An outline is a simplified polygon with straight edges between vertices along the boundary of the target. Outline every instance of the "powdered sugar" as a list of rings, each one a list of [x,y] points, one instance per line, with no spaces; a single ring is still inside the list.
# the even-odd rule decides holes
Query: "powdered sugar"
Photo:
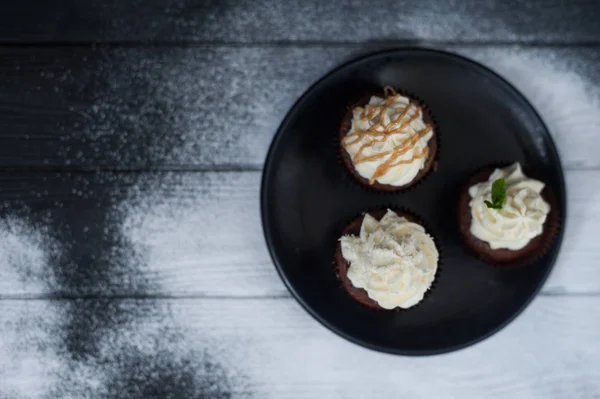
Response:
[[[29,398],[33,399],[44,398],[56,383],[56,379],[64,369],[62,360],[55,351],[55,335],[61,318],[55,311],[55,304],[51,302],[12,300],[3,299],[0,303],[0,378],[0,398]]]
[[[58,320],[57,314],[53,312],[53,302],[39,303],[35,306],[27,306],[27,301],[10,300],[6,297],[17,297],[43,293],[51,293],[55,287],[52,271],[48,266],[50,260],[58,254],[59,248],[49,235],[46,226],[33,224],[24,218],[9,214],[0,219],[0,295],[4,297],[0,302],[0,381],[0,398],[30,398],[35,399],[44,397],[54,384],[57,371],[60,367],[60,360],[55,354],[46,350],[45,345],[52,340],[52,330],[56,327]]]
[[[91,398],[143,398],[154,397],[169,398],[192,397],[219,397],[230,395],[233,389],[243,390],[244,376],[227,371],[234,365],[227,362],[227,353],[215,343],[216,337],[200,333],[203,338],[198,345],[190,345],[187,331],[180,324],[178,319],[173,319],[170,301],[147,300],[96,300],[72,302],[67,306],[85,308],[87,322],[97,326],[97,330],[91,333],[91,337],[76,337],[73,347],[67,339],[63,356],[72,372],[60,386],[53,387],[58,397],[68,393],[78,394],[85,391]],[[94,346],[80,345],[90,338],[94,341]],[[77,336],[77,329],[72,331]]]
[[[148,176],[144,183],[150,187],[146,193],[142,193],[136,188],[131,189],[129,199],[123,205],[123,234],[143,260],[142,271],[160,282],[160,293],[179,295],[204,295],[235,296],[287,294],[287,291],[275,273],[265,273],[265,268],[273,272],[260,227],[258,196],[260,174],[255,172],[238,173],[216,172],[210,173],[167,173]]]
[[[189,345],[186,319],[172,319],[170,302],[147,300],[96,299],[84,299],[13,301],[0,301],[0,332],[5,338],[0,346],[0,376],[7,381],[0,386],[0,397],[35,398],[42,397],[105,398],[188,397],[228,397],[237,392],[246,398],[244,376],[229,359],[228,345],[220,337],[196,331],[194,345]],[[157,224],[142,224],[145,233],[121,235],[122,216],[134,222],[147,212],[152,211],[164,216],[154,221],[185,220],[181,210],[190,205],[190,201],[172,203],[159,188],[173,179],[180,188],[179,194],[184,194],[190,184],[197,183],[199,198],[211,198],[210,188],[216,186],[213,177],[182,181],[182,174],[164,174],[165,180],[156,180],[157,175],[150,174],[133,185],[126,201],[118,205],[113,197],[106,204],[102,196],[94,196],[98,222],[85,237],[93,239],[98,249],[92,257],[81,253],[81,242],[60,242],[83,231],[90,219],[68,216],[70,209],[57,214],[68,220],[68,224],[51,216],[35,222],[9,215],[0,221],[0,229],[6,238],[1,247],[0,259],[5,261],[1,268],[8,283],[5,292],[28,296],[46,293],[50,295],[63,292],[113,295],[115,287],[144,297],[148,284],[132,284],[143,270],[146,276],[158,273],[167,258],[155,257],[161,250],[170,248],[164,240],[151,241],[161,230]],[[167,224],[176,234],[170,236],[174,249],[186,233],[193,250],[202,239],[190,224],[187,232]],[[191,221],[201,226],[216,222],[193,211]],[[240,194],[241,206],[249,197]],[[117,281],[120,275],[131,282]],[[216,189],[217,195],[223,195],[222,189]],[[107,188],[113,186],[103,178]],[[124,232],[131,223],[125,221]],[[74,207],[73,213],[83,208]]]
[[[59,158],[68,160],[69,165],[101,165],[131,167],[182,165],[259,165],[262,161],[271,136],[288,109],[309,83],[327,71],[347,51],[342,49],[325,50],[326,57],[321,57],[317,68],[313,64],[314,60],[304,57],[304,51],[295,48],[237,49],[204,47],[200,48],[164,48],[152,50],[131,48],[106,50],[101,49],[85,53],[84,71],[74,71],[63,89],[66,92],[83,90],[81,86],[98,85],[84,104],[71,106],[69,118],[63,118],[59,125],[64,133]]]
[[[72,398],[136,398],[143,399],[153,397],[168,398],[197,397],[215,398],[251,396],[247,389],[247,379],[230,360],[228,345],[224,345],[222,338],[203,331],[189,331],[187,325],[183,327],[178,323],[184,319],[177,317],[173,320],[170,302],[147,300],[109,300],[55,301],[0,301],[0,374],[2,378],[0,398],[44,398],[49,397]],[[69,322],[74,311],[84,313],[86,322],[98,328],[88,336],[71,340],[77,332]],[[81,345],[93,341],[95,346]]]
[[[60,127],[60,143],[43,141],[50,162],[89,167],[101,166],[131,168],[186,166],[260,168],[274,133],[295,100],[313,83],[337,65],[357,56],[381,49],[380,45],[315,45],[309,46],[271,46],[233,47],[203,46],[188,48],[121,48],[81,50],[63,56],[62,63],[81,63],[81,68],[66,70],[65,81],[60,83],[60,91],[66,98],[94,86],[85,102],[69,102],[69,112],[60,117],[54,116],[48,122]],[[590,111],[598,104],[600,94],[595,82],[599,76],[600,52],[595,48],[551,48],[496,46],[446,46],[449,51],[456,51],[478,60],[498,71],[521,90],[534,103],[557,136],[565,130],[587,138],[598,122]],[[596,158],[589,158],[590,152],[567,153],[563,154],[567,165],[597,165]],[[45,90],[51,90],[61,78],[58,73],[43,80]],[[415,29],[441,29],[440,35],[446,28],[437,23],[430,26],[415,24]],[[442,19],[461,26],[457,14],[449,13]],[[42,58],[39,62],[44,69],[49,61]],[[486,24],[476,28],[485,34]],[[486,19],[474,18],[476,24]],[[410,14],[401,14],[411,21]]]
[[[112,38],[117,32],[122,35],[138,37],[142,39],[220,41],[242,43],[294,41],[344,41],[363,42],[375,40],[459,40],[463,41],[484,40],[546,40],[571,41],[579,39],[593,39],[594,10],[590,4],[588,12],[582,7],[587,3],[578,2],[576,6],[552,2],[552,8],[539,12],[536,8],[537,3],[523,2],[504,3],[499,0],[482,2],[471,1],[417,2],[374,0],[368,2],[352,0],[324,3],[317,0],[307,0],[291,3],[275,3],[265,0],[254,0],[244,3],[229,0],[216,3],[203,3],[190,7],[186,3],[172,2],[166,9],[170,18],[159,18],[160,28],[148,24],[144,17],[153,12],[147,10],[150,5],[135,20],[119,21],[120,13],[115,12],[110,19],[114,26],[109,32]]]
[[[51,292],[55,287],[55,280],[52,271],[48,266],[50,260],[57,257],[59,253],[59,248],[56,242],[50,237],[47,226],[33,224],[23,218],[10,215],[0,219],[0,296],[16,296]]]

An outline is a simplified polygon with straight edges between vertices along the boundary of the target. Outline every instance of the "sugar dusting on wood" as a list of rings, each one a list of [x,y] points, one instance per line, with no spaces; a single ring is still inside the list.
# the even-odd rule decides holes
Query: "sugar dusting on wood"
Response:
[[[33,104],[28,107],[14,105],[16,118],[9,118],[0,138],[10,150],[0,154],[13,164],[37,164],[41,159],[49,165],[122,168],[197,166],[204,167],[249,167],[257,169],[262,165],[271,139],[288,110],[306,89],[335,66],[363,54],[381,49],[381,45],[316,45],[298,47],[291,45],[240,47],[201,46],[184,48],[121,48],[71,49],[59,52],[43,49],[33,54],[9,53],[8,59],[14,64],[1,70],[7,76],[2,87],[8,93],[19,93],[19,103]],[[499,72],[522,91],[535,105],[558,137],[581,137],[587,144],[590,133],[598,129],[597,110],[600,90],[595,83],[600,77],[600,52],[595,48],[548,48],[501,46],[445,46],[448,51],[456,51],[480,61]],[[598,167],[600,163],[587,146],[567,146],[562,153],[565,165]],[[30,137],[40,143],[35,151],[23,141],[13,137]],[[20,158],[13,157],[16,148]]]
[[[0,300],[0,311],[2,323],[0,327],[0,391],[0,398],[43,398],[53,387],[56,381],[56,374],[61,370],[61,362],[56,353],[48,349],[48,345],[52,346],[53,338],[61,319],[54,311],[53,302],[41,303],[25,312],[17,312],[13,307],[14,302],[6,298],[26,296],[32,291],[37,293],[44,292],[51,293],[55,288],[55,279],[48,265],[60,252],[60,248],[48,232],[48,227],[42,224],[33,223],[27,218],[5,213],[0,220],[0,292],[6,299]]]
[[[57,383],[60,373],[65,371],[64,365],[59,355],[53,350],[55,327],[60,323],[58,315],[54,311],[52,304],[48,303],[44,304],[37,302],[35,307],[15,308],[12,301],[4,300],[0,303],[1,322],[0,327],[0,382],[0,399],[24,398],[38,399],[45,398]]]
[[[0,219],[0,296],[13,296],[26,295],[31,292],[51,292],[55,286],[55,280],[51,269],[47,267],[48,263],[59,255],[59,249],[54,239],[49,235],[47,226],[40,224],[35,225],[26,219],[10,215]]]
[[[71,165],[98,163],[105,165],[133,165],[140,167],[155,165],[201,165],[238,164],[255,166],[262,159],[270,137],[290,106],[308,85],[335,64],[335,60],[343,50],[323,51],[334,55],[321,57],[318,68],[312,67],[301,49],[286,49],[284,55],[278,48],[223,50],[209,47],[187,49],[167,48],[151,52],[146,49],[98,49],[85,56],[85,61],[79,61],[90,71],[83,76],[79,71],[70,74],[68,80],[60,90],[67,98],[89,86],[95,87],[85,102],[73,101],[70,107],[71,114],[58,123],[64,138],[59,155]]]
[[[83,65],[88,72],[72,71],[61,91],[69,101],[72,112],[58,121],[63,137],[58,156],[72,165],[97,164],[122,167],[175,166],[229,167],[234,166],[258,168],[264,160],[270,141],[287,111],[304,91],[324,74],[344,61],[381,47],[325,46],[295,47],[289,46],[237,48],[221,47],[161,48],[159,52],[142,49],[100,49],[85,53]],[[582,142],[588,142],[590,134],[598,129],[597,107],[600,100],[600,90],[594,83],[600,76],[600,53],[596,50],[499,46],[493,47],[472,47],[448,46],[448,51],[457,51],[482,62],[503,75],[529,98],[540,111],[557,137],[566,164],[576,166],[599,166],[598,161],[588,146],[569,146],[563,137],[574,137]],[[96,88],[82,103],[75,94],[89,86]],[[569,148],[584,149],[576,152]],[[45,83],[52,85],[52,78]]]
[[[231,371],[234,365],[227,364],[227,351],[220,351],[213,338],[207,336],[199,343],[191,343],[185,331],[172,316],[169,302],[144,299],[132,300],[84,300],[71,302],[69,306],[86,313],[86,322],[98,328],[87,337],[74,337],[61,341],[65,363],[76,373],[68,378],[69,384],[54,387],[54,392],[58,397],[70,392],[71,383],[78,388],[75,392],[89,392],[92,398],[159,398],[204,397],[217,399],[233,397],[234,392],[244,392],[245,383],[243,375]],[[93,347],[81,345],[90,341],[95,342]],[[94,376],[90,381],[80,376]],[[69,323],[69,328],[77,328]]]
[[[48,2],[40,3],[32,15],[25,6],[19,14],[13,11],[0,20],[0,34],[4,39],[29,41],[53,39],[61,42],[138,41],[144,42],[153,41],[178,43],[192,41],[210,41],[242,43],[294,41],[338,41],[409,40],[476,41],[487,40],[556,41],[566,43],[597,39],[598,31],[595,23],[599,12],[592,1],[576,1],[572,2],[552,1],[503,2],[499,0],[482,2],[474,1],[436,1],[430,2],[372,0],[368,2],[352,0],[329,2],[306,0],[286,4],[263,0],[240,1],[228,0],[195,2],[185,1],[165,1],[161,2],[105,0],[88,4]],[[28,24],[18,23],[27,19]]]
[[[0,397],[39,397],[116,398],[121,397],[142,398],[155,397],[172,398],[189,397],[228,398],[238,394],[249,398],[244,375],[228,359],[227,344],[211,336],[191,344],[184,329],[171,315],[170,305],[160,301],[89,298],[85,296],[112,296],[116,287],[132,287],[137,295],[145,297],[148,284],[118,284],[117,279],[137,279],[144,264],[143,249],[133,244],[121,232],[121,211],[125,208],[119,195],[97,195],[95,202],[98,208],[85,218],[66,217],[65,213],[83,211],[76,206],[59,213],[60,217],[29,217],[46,222],[36,224],[9,216],[0,221],[0,229],[8,239],[0,249],[0,260],[7,260],[2,270],[9,281],[23,285],[21,291],[59,295],[57,299],[45,301],[43,313],[36,310],[37,301],[24,301],[33,306],[35,311],[12,315],[5,319],[0,331],[7,331],[7,337],[0,349],[0,375],[9,382],[0,386]],[[81,254],[81,243],[74,238],[82,235],[97,244],[98,248],[88,248],[89,254]],[[142,197],[148,194],[142,181],[133,191]],[[2,311],[12,310],[13,301],[0,301]],[[96,225],[86,234],[85,226],[93,221]],[[27,367],[34,359],[39,359],[34,368]],[[72,295],[85,297],[81,299],[69,299]],[[79,283],[83,285],[88,294],[80,290]],[[63,292],[69,296],[65,299],[59,298]]]
[[[89,300],[72,301],[4,301],[0,303],[0,332],[2,336],[0,343],[0,373],[3,382],[0,388],[0,398],[44,398],[49,397],[72,398],[174,398],[191,397],[220,399],[238,397],[251,397],[246,376],[230,361],[229,346],[222,338],[196,331],[191,341],[189,331],[178,323],[182,318],[173,318],[170,303],[165,301],[143,300]],[[74,311],[84,313],[86,322],[97,327],[85,337],[70,335],[70,329],[78,327],[69,322]]]
[[[123,202],[123,215],[122,234],[131,244],[142,260],[141,270],[160,282],[160,292],[179,295],[215,295],[222,296],[267,295],[288,294],[273,268],[262,236],[258,202],[260,173],[213,172],[209,173],[162,173],[144,176],[143,181],[150,187],[146,191],[135,188],[130,189],[128,201]]]

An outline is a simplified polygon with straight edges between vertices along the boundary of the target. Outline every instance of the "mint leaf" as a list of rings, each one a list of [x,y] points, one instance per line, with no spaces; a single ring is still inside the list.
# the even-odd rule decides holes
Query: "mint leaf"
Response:
[[[484,202],[488,208],[495,209],[501,209],[506,199],[506,187],[505,180],[502,178],[493,182],[492,187],[492,202],[485,200]]]
[[[494,182],[492,186],[492,201],[495,205],[499,205],[501,206],[503,205],[506,198],[506,189],[505,180],[502,178],[495,181]]]
[[[493,204],[492,202],[485,200],[484,202],[488,208],[495,209],[501,209],[502,207],[502,205],[497,204]]]

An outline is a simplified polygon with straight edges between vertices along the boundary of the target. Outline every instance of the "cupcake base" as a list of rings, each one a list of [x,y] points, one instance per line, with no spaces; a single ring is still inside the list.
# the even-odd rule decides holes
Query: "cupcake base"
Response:
[[[386,309],[382,307],[374,300],[370,298],[365,290],[354,286],[348,277],[348,270],[350,266],[349,262],[342,256],[341,243],[337,241],[334,257],[336,272],[341,282],[343,287],[353,299],[370,308],[375,309],[388,311],[391,309]],[[341,235],[359,235],[361,227],[365,214],[369,214],[378,221],[387,213],[387,209],[381,209],[379,210],[369,211],[353,219],[346,227],[343,231]],[[412,215],[402,211],[392,209],[400,216],[405,218],[409,221],[423,225]],[[395,311],[409,309],[394,308]],[[430,291],[435,283],[435,279],[429,290]],[[418,306],[418,304],[413,306]]]
[[[393,192],[403,190],[415,185],[432,169],[437,170],[438,135],[437,128],[430,113],[425,105],[411,98],[410,103],[423,109],[423,121],[427,124],[433,126],[434,132],[433,136],[428,142],[428,155],[423,168],[418,173],[411,182],[401,186],[397,186],[380,183],[376,181],[371,184],[368,179],[361,176],[356,170],[351,157],[345,149],[342,143],[343,138],[345,137],[350,129],[353,116],[353,109],[360,106],[362,107],[369,102],[371,95],[368,95],[355,104],[350,107],[344,116],[340,125],[338,134],[338,138],[340,157],[347,170],[354,179],[365,186],[378,191]]]
[[[477,238],[471,234],[470,229],[472,217],[469,204],[471,198],[468,192],[468,188],[478,183],[487,181],[489,177],[497,167],[493,167],[480,171],[471,177],[462,189],[458,203],[458,228],[463,241],[467,247],[482,259],[490,263],[502,266],[523,266],[531,264],[543,256],[550,247],[557,233],[559,220],[558,213],[558,207],[554,198],[549,188],[545,187],[541,194],[542,198],[550,205],[550,211],[544,224],[542,234],[535,237],[523,248],[519,250],[501,249],[492,249],[488,243]]]

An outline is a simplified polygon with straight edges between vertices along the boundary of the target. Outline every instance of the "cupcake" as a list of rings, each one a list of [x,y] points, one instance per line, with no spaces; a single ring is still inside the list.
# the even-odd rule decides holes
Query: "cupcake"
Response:
[[[339,134],[340,150],[342,161],[352,176],[361,183],[377,190],[395,191],[407,188],[422,179],[433,166],[437,150],[437,139],[431,118],[424,108],[414,100],[396,93],[391,87],[384,87],[384,98],[372,95],[366,104],[361,104],[349,110],[341,124]]]
[[[459,199],[458,219],[459,229],[465,244],[483,259],[495,264],[513,265],[530,263],[543,255],[550,246],[557,230],[558,217],[557,208],[552,195],[543,182],[527,177],[523,172],[520,163],[515,163],[507,167],[492,170],[488,169],[474,175],[468,182]]]
[[[367,306],[380,309],[409,308],[420,302],[433,283],[438,266],[439,254],[432,237],[409,215],[400,215],[391,210],[366,213],[356,218],[345,228],[336,248],[335,260],[337,271],[343,286],[354,299]]]

